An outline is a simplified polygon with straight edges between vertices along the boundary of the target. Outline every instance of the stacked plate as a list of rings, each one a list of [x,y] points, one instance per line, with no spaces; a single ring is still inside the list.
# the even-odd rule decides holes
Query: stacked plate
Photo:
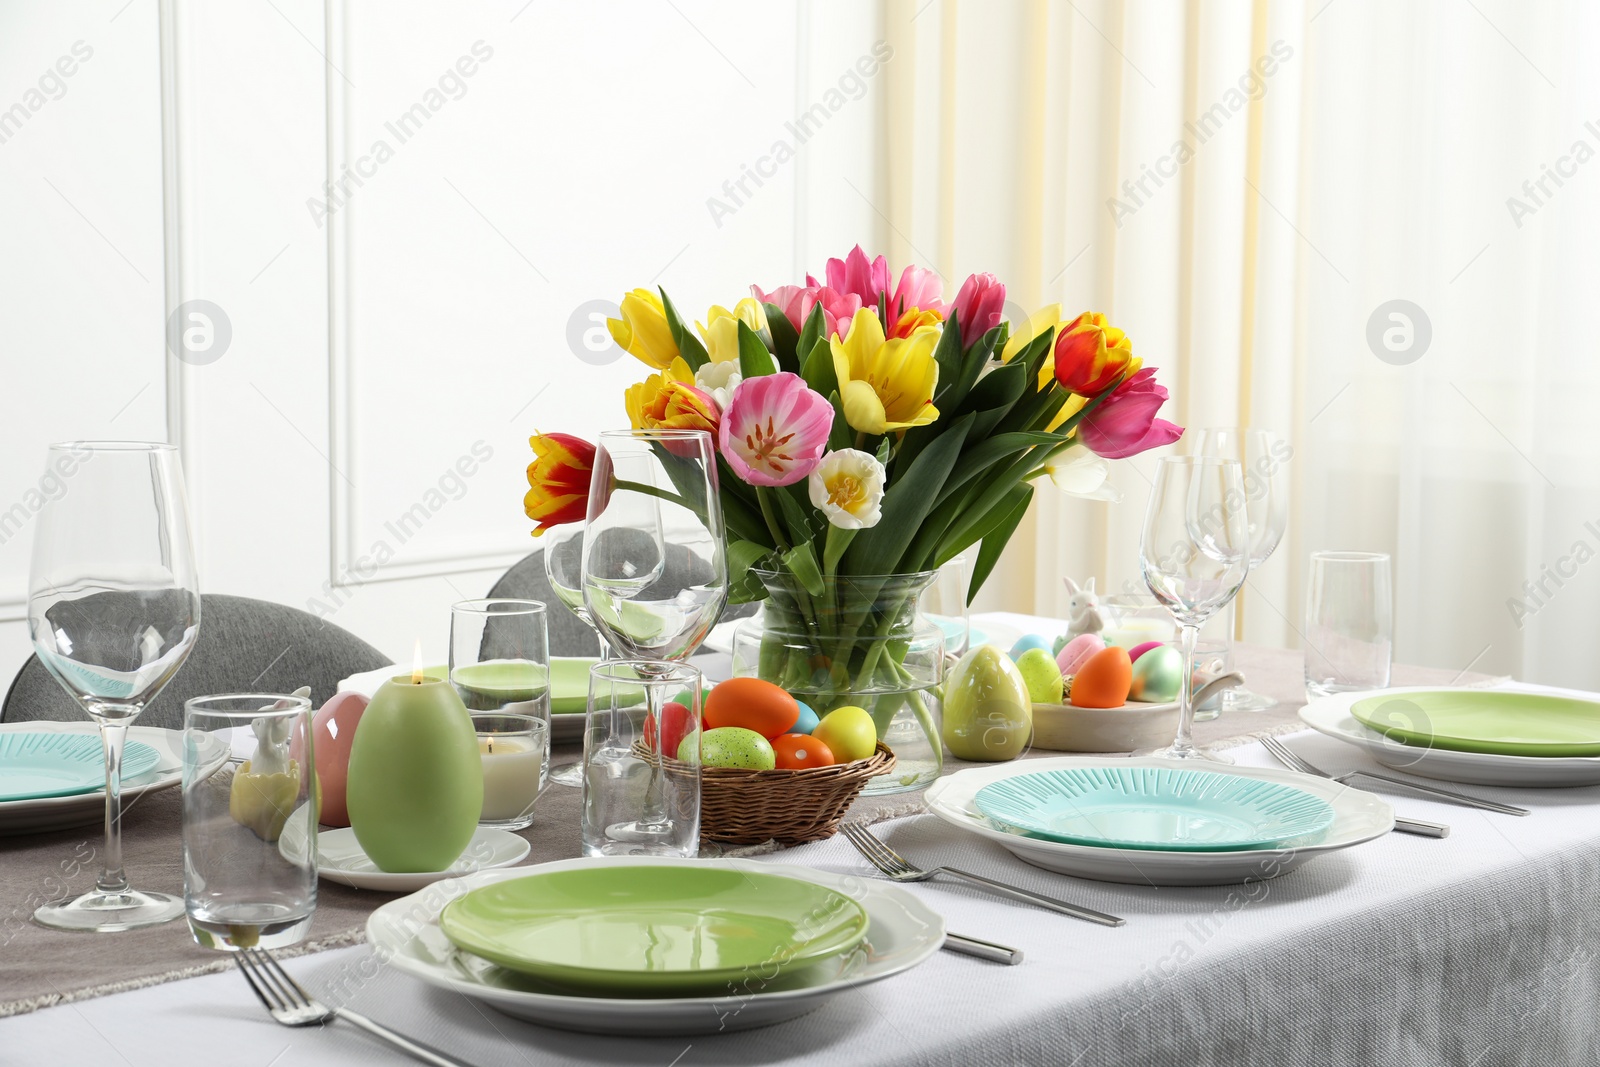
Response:
[[[1420,776],[1456,782],[1497,786],[1564,787],[1600,784],[1600,702],[1567,695],[1532,691],[1403,687],[1376,692],[1341,694],[1316,700],[1300,710],[1301,719],[1317,731],[1367,751],[1387,766]]]
[[[105,806],[103,750],[96,725],[88,720],[80,722],[38,721],[0,724],[0,835],[42,832],[94,824],[104,819]],[[182,732],[134,726],[130,728],[124,751],[121,797],[125,808],[143,794],[179,785],[182,777],[183,741]],[[201,778],[207,777],[227,762],[228,749],[213,738],[207,738],[200,753]]]
[[[1198,768],[1154,758],[1061,757],[963,771],[934,783],[926,793],[929,810],[946,822],[999,843],[1024,861],[1050,870],[1093,879],[1134,884],[1182,886],[1231,884],[1277,877],[1322,854],[1372,840],[1393,828],[1393,809],[1380,798],[1328,780],[1272,768]]]
[[[734,860],[692,861],[647,857],[575,859],[514,870],[490,871],[434,885],[381,907],[368,919],[367,940],[396,967],[427,983],[480,1000],[510,1014],[561,1029],[610,1034],[679,1035],[754,1028],[783,1021],[816,1009],[837,995],[912,968],[936,952],[944,940],[943,919],[892,883],[838,876],[804,867]]]

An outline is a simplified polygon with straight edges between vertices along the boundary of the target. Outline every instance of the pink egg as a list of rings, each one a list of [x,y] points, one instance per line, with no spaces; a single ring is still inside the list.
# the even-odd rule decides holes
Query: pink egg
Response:
[[[324,826],[345,827],[350,825],[346,801],[346,780],[351,746],[359,720],[368,705],[368,697],[359,692],[337,693],[314,714],[312,727],[315,749],[315,764],[322,795],[320,821]],[[291,742],[290,758],[302,759],[303,740],[297,735]]]
[[[1137,645],[1130,649],[1130,660],[1135,663],[1144,653],[1156,648],[1161,647],[1163,643],[1156,641],[1148,641]]]
[[[1072,675],[1094,654],[1106,647],[1101,636],[1092,632],[1075,637],[1064,646],[1057,657],[1057,664],[1063,675]]]

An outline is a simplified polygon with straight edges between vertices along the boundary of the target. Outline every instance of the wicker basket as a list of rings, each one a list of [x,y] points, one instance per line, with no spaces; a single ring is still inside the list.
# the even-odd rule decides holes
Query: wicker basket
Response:
[[[894,752],[879,740],[873,756],[843,764],[795,770],[753,770],[705,767],[701,769],[701,837],[726,844],[756,844],[775,839],[786,846],[825,839],[836,833],[848,809],[871,777],[890,772],[896,764]],[[662,765],[669,775],[685,774],[683,763],[667,758]],[[640,741],[635,746],[642,756],[649,756]]]

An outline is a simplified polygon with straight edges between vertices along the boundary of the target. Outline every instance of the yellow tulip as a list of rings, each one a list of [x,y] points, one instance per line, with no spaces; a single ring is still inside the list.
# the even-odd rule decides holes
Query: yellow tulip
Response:
[[[1002,362],[1008,362],[1012,359],[1036,337],[1048,330],[1054,330],[1062,321],[1062,306],[1058,303],[1047,306],[1032,314],[1025,324],[1013,323],[1011,333],[1001,355]]]
[[[932,401],[937,384],[938,367],[933,355],[941,333],[939,326],[922,326],[906,338],[886,339],[875,310],[863,307],[854,314],[847,341],[834,336],[829,343],[847,424],[855,430],[873,435],[929,424],[940,416]]]
[[[737,302],[733,311],[719,305],[712,306],[708,311],[706,324],[696,323],[696,328],[705,344],[711,363],[737,362],[739,355],[737,323],[742,322],[759,335],[768,329],[764,307],[752,297],[746,297]]]
[[[680,354],[668,324],[663,303],[659,294],[639,287],[624,296],[620,305],[622,319],[607,319],[608,330],[619,346],[655,370],[665,370]]]
[[[713,399],[694,386],[694,376],[683,359],[677,357],[661,374],[648,376],[643,382],[630,386],[625,393],[625,404],[632,429],[682,429],[703,430],[716,434],[720,414]]]

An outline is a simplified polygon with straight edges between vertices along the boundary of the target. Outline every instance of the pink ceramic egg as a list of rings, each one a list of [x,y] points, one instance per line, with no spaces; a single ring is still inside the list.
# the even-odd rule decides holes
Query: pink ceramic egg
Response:
[[[1096,653],[1107,647],[1099,634],[1087,633],[1075,637],[1064,646],[1057,657],[1057,664],[1064,676],[1074,675],[1083,664]]]
[[[314,714],[312,727],[314,741],[316,770],[321,790],[321,824],[334,827],[345,827],[350,825],[346,801],[346,780],[351,747],[359,720],[369,702],[368,697],[355,691],[336,694]],[[291,741],[291,758],[300,760],[303,744],[298,736]]]
[[[1131,662],[1137,662],[1140,657],[1145,653],[1155,648],[1162,647],[1163,642],[1153,641],[1148,641],[1137,645],[1132,648],[1129,653]]]

